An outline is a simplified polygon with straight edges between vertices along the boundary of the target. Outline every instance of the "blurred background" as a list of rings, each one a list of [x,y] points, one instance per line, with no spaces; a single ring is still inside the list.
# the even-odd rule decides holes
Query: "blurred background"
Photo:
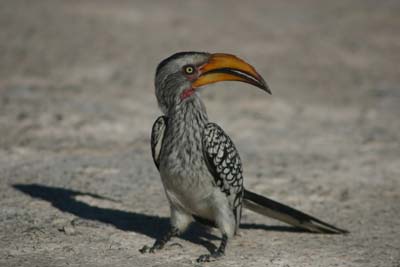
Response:
[[[153,82],[156,66],[163,59],[178,51],[199,51],[233,53],[251,63],[266,80],[272,91],[272,96],[243,83],[218,83],[202,91],[210,119],[223,127],[238,147],[244,164],[245,184],[248,188],[298,208],[351,231],[349,236],[327,236],[298,233],[274,221],[246,212],[243,219],[243,234],[232,241],[222,266],[398,266],[400,211],[400,1],[124,1],[91,0],[75,1],[47,0],[39,1],[1,0],[0,9],[0,266],[62,266],[66,265],[99,266],[191,266],[193,259],[213,248],[219,235],[197,226],[179,242],[183,247],[172,247],[156,255],[140,255],[138,249],[151,241],[167,227],[169,210],[158,174],[151,158],[149,143],[151,125],[160,113],[155,99]]]

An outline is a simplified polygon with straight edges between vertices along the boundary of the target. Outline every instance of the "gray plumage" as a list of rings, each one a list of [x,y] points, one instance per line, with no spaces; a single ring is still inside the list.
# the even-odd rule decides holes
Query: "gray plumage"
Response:
[[[244,189],[243,185],[242,166],[239,155],[233,143],[229,137],[218,125],[209,122],[205,107],[197,91],[192,88],[192,84],[201,76],[200,69],[209,61],[212,54],[192,52],[177,53],[160,63],[157,69],[155,84],[157,101],[164,115],[158,118],[153,125],[151,137],[151,148],[153,159],[159,171],[170,206],[171,212],[171,230],[163,237],[157,240],[151,248],[146,246],[140,251],[145,252],[161,249],[172,236],[182,233],[193,219],[218,227],[222,234],[222,241],[218,250],[210,255],[200,256],[199,261],[208,261],[223,255],[227,241],[236,233],[240,223],[243,204],[254,211],[278,219],[301,228],[316,232],[341,233],[345,231],[328,224],[294,209]],[[233,73],[250,80],[245,81],[266,90],[266,85],[261,76],[253,75],[252,79],[246,77],[247,73],[241,74],[236,68],[234,72],[224,67],[221,73]],[[194,70],[200,72],[188,72]]]

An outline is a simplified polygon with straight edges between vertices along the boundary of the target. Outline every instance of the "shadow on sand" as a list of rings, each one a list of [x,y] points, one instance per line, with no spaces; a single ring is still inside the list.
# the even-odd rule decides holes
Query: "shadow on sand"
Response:
[[[131,231],[145,235],[154,239],[159,237],[169,229],[169,220],[168,218],[114,209],[91,206],[76,199],[77,196],[88,196],[99,199],[109,200],[111,199],[94,194],[67,189],[37,184],[14,184],[13,187],[17,190],[22,192],[34,198],[50,202],[56,208],[64,212],[67,212],[83,219],[97,221],[112,225],[120,230]],[[215,235],[209,233],[207,228],[200,226],[196,223],[194,227],[190,227],[189,231],[182,236],[182,238],[191,242],[204,246],[210,251],[215,250],[215,245],[208,241],[218,239]],[[267,231],[304,232],[303,230],[288,226],[270,226],[259,224],[241,224],[241,229],[263,229]]]

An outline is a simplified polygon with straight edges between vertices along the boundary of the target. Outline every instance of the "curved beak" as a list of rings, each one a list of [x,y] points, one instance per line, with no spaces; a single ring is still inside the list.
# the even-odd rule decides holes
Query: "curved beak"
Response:
[[[199,70],[200,74],[198,78],[192,83],[193,88],[197,88],[205,85],[222,81],[239,81],[251,84],[271,94],[271,92],[268,86],[264,80],[251,65],[247,63],[243,60],[233,55],[229,54],[215,53],[216,54],[211,54],[210,58],[206,64],[200,66]]]

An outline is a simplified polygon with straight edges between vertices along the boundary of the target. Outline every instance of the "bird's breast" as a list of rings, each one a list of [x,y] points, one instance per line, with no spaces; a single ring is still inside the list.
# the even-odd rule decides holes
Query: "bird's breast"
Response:
[[[213,178],[209,172],[203,157],[201,134],[201,129],[190,129],[190,127],[182,128],[171,128],[167,129],[161,150],[160,165],[160,173],[168,198],[173,204],[181,207],[194,214],[205,214],[209,212],[208,199],[213,191]]]
[[[209,172],[205,161],[203,157],[202,144],[202,137],[205,126],[208,122],[205,108],[200,99],[194,95],[172,109],[168,116],[168,122],[163,141],[160,154],[160,174],[168,197],[171,202],[195,213],[206,213],[208,208],[206,203],[213,191],[213,178]]]

